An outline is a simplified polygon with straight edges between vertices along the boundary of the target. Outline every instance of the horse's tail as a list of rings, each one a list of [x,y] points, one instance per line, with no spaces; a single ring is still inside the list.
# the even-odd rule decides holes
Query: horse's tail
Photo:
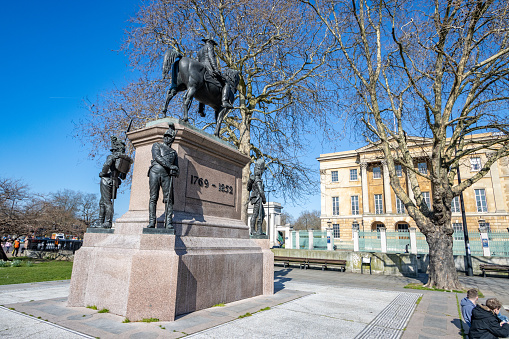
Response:
[[[165,56],[164,54],[163,68],[162,72],[163,78],[166,78],[167,74],[170,72],[172,64],[174,63],[177,58],[181,59],[182,55],[179,52],[173,49],[169,49],[171,50],[166,51]]]

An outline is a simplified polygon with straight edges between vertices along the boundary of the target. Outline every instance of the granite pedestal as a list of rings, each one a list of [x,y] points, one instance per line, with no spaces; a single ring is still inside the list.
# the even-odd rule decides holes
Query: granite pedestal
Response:
[[[171,321],[178,315],[210,307],[216,304],[225,303],[265,294],[273,294],[273,255],[269,248],[269,239],[250,239],[248,226],[241,221],[241,195],[242,169],[250,159],[219,139],[174,119],[163,119],[153,124],[128,134],[136,150],[133,173],[129,211],[116,221],[114,233],[86,233],[83,246],[76,252],[72,276],[68,306],[80,307],[95,306],[126,317],[133,321],[149,318]],[[174,122],[177,133],[172,147],[177,151],[181,176],[175,179],[174,234],[170,234],[159,228],[147,231],[149,196],[147,171],[150,165],[152,144],[162,140],[168,121]],[[164,220],[164,203],[158,201],[158,226],[162,227]]]

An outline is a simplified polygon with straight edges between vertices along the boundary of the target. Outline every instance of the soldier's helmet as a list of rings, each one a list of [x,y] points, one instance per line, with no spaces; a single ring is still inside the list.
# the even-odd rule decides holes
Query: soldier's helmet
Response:
[[[203,38],[202,41],[206,43],[209,42],[213,44],[213,45],[217,45],[217,44],[213,39],[210,33],[209,35],[208,33],[207,37]]]
[[[110,151],[112,152],[116,152],[125,153],[126,146],[125,143],[116,136],[112,136],[110,137],[111,141],[111,147]]]
[[[169,123],[169,128],[165,131],[164,136],[171,136],[173,138],[175,137],[176,133],[175,127],[173,123]]]
[[[262,157],[255,162],[254,172],[255,176],[259,176],[262,175],[265,169],[265,161]]]

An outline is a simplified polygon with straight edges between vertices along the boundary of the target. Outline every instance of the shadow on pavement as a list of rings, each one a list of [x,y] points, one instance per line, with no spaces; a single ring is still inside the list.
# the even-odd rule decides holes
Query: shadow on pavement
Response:
[[[276,270],[274,273],[274,291],[275,293],[284,289],[285,287],[285,283],[292,280],[291,278],[287,278],[288,273],[293,269],[287,268],[289,269]]]

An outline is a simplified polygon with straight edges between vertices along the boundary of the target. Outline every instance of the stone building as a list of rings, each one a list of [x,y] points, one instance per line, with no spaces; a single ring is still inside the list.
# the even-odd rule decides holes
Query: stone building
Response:
[[[343,241],[352,241],[352,227],[358,226],[361,231],[374,231],[383,226],[388,232],[406,230],[410,227],[416,227],[415,223],[405,210],[404,206],[392,190],[386,164],[381,151],[373,146],[369,145],[358,149],[336,153],[322,154],[318,159],[320,166],[321,194],[321,228],[334,228],[334,237]],[[506,230],[509,225],[509,208],[508,204],[509,180],[508,157],[497,160],[484,177],[463,192],[468,232],[477,232],[480,226],[488,227],[492,231]],[[410,149],[415,160],[415,169],[423,173],[429,172],[429,152],[430,138],[409,138]],[[479,152],[464,159],[460,166],[461,179],[465,180],[471,177],[479,170],[489,154],[485,152]],[[458,232],[463,230],[459,196],[452,203],[452,221],[454,229]],[[430,204],[432,197],[431,183],[424,178],[418,176],[418,180],[426,201]],[[409,188],[406,178],[405,170],[398,166],[396,167],[402,187]],[[497,134],[486,133],[469,136],[474,139],[493,138]]]

